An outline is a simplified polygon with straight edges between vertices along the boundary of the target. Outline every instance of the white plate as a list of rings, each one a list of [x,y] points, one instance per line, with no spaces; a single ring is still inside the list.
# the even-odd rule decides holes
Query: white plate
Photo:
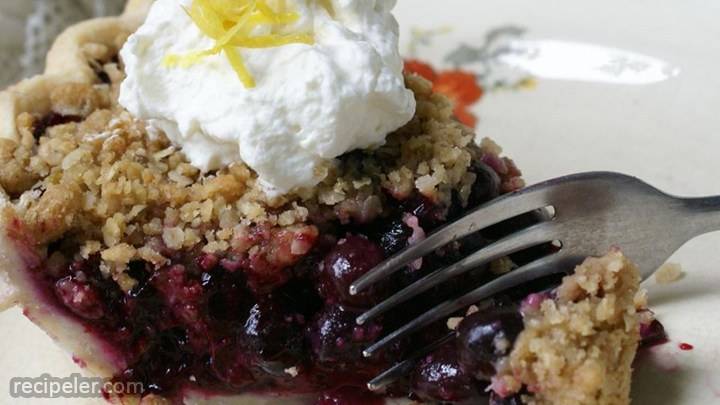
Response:
[[[533,1],[507,0],[463,0],[433,1],[401,0],[397,10],[406,40],[412,28],[441,30],[425,46],[415,46],[415,56],[439,66],[438,70],[455,68],[444,59],[462,44],[479,49],[486,41],[486,32],[511,25],[525,30],[524,36],[508,37],[489,47],[498,51],[505,47],[517,52],[498,56],[491,64],[491,76],[509,77],[512,81],[528,75],[536,77],[534,90],[490,90],[473,110],[479,115],[478,135],[493,137],[523,170],[527,180],[534,182],[579,171],[610,170],[633,174],[671,193],[690,196],[720,194],[720,23],[720,3],[707,1],[607,0],[600,2],[572,0]],[[715,233],[691,241],[670,260],[683,264],[687,277],[674,284],[663,286],[647,281],[651,305],[667,328],[672,341],[638,360],[633,390],[634,404],[701,404],[720,403],[720,256],[720,234]],[[472,63],[460,68],[479,73],[487,65]],[[694,345],[693,351],[681,351],[678,346],[682,341]]]
[[[410,51],[411,28],[437,33],[427,38],[415,36],[414,57],[428,61],[441,70],[454,68],[444,58],[463,43],[475,49],[486,43],[486,34],[494,29],[512,26],[526,30],[523,35],[503,37],[488,48],[497,54],[488,63],[469,63],[461,68],[474,73],[491,72],[481,80],[489,86],[503,78],[511,84],[529,76],[534,77],[535,89],[491,89],[472,110],[480,117],[479,135],[493,137],[516,160],[530,182],[585,170],[614,170],[636,175],[667,191],[684,195],[720,194],[720,23],[720,3],[701,0],[606,0],[602,2],[575,0],[445,0],[400,0],[397,13],[402,26],[405,53]],[[660,286],[651,280],[647,282],[652,306],[670,333],[671,342],[640,358],[632,391],[635,404],[720,404],[720,293],[720,235],[714,233],[690,242],[671,259],[682,264],[687,276],[675,284]],[[0,338],[6,349],[0,352],[0,404],[35,404],[39,401],[9,399],[6,382],[13,376],[37,376],[45,372],[62,377],[78,370],[65,353],[59,351],[43,333],[20,316],[19,310],[0,314]],[[682,341],[694,345],[693,351],[681,351],[678,346]],[[94,402],[52,400],[52,404],[78,404]],[[459,55],[472,59],[472,52]],[[498,52],[505,48],[515,51],[509,53]]]

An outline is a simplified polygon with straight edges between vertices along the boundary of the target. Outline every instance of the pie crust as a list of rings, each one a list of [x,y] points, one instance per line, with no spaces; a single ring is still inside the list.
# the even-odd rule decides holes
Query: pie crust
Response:
[[[85,45],[90,42],[114,46],[119,37],[128,35],[136,30],[143,21],[153,0],[129,0],[125,10],[121,16],[92,19],[77,24],[65,30],[57,39],[47,55],[45,73],[22,81],[0,93],[0,138],[19,139],[16,127],[16,118],[20,113],[25,112],[43,115],[51,109],[48,96],[55,87],[68,82],[91,83],[95,80],[95,74],[87,62]]]
[[[47,56],[46,68],[43,74],[25,80],[0,93],[0,138],[15,140],[20,138],[16,125],[16,117],[24,112],[40,115],[50,112],[50,95],[53,89],[68,82],[93,83],[96,79],[96,74],[88,64],[85,45],[91,42],[114,46],[118,40],[129,35],[141,24],[153,0],[130,0],[121,16],[94,19],[82,22],[64,31],[57,39]],[[59,314],[28,277],[25,263],[18,253],[18,247],[8,236],[11,218],[6,212],[0,219],[0,261],[4,264],[0,268],[0,310],[15,306],[23,307],[25,315],[52,337],[62,347],[84,363],[88,371],[98,376],[111,377],[125,367],[120,358],[113,355],[113,350],[88,333],[76,320]],[[8,196],[0,186],[0,209],[8,203]]]

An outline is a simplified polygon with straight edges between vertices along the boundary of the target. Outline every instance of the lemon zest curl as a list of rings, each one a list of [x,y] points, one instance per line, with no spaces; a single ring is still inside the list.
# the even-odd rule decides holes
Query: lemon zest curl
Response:
[[[272,8],[266,0],[194,0],[189,7],[183,9],[202,33],[215,41],[214,46],[209,49],[189,52],[184,54],[167,54],[162,61],[163,66],[170,68],[178,67],[187,68],[201,62],[204,58],[222,53],[226,56],[236,74],[246,88],[256,87],[256,82],[248,69],[238,48],[256,49],[277,47],[292,44],[314,44],[314,35],[310,33],[277,33],[300,19],[299,13],[286,10],[285,1],[277,0]],[[255,34],[261,27],[264,34]]]

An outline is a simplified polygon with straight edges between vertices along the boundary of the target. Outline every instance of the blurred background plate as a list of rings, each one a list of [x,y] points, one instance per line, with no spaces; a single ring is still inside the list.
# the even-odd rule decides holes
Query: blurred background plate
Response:
[[[469,124],[476,119],[479,136],[493,137],[518,163],[530,183],[561,175],[588,170],[612,170],[633,174],[669,192],[688,196],[720,194],[720,40],[720,2],[697,0],[607,0],[599,3],[585,0],[444,0],[400,0],[396,10],[402,29],[403,54],[415,61],[409,65],[434,79],[436,88],[459,101],[458,115]],[[671,341],[640,355],[632,393],[636,404],[701,404],[720,403],[720,266],[720,234],[715,233],[690,242],[670,260],[681,263],[687,275],[670,286],[647,281],[651,305],[668,330]],[[7,398],[7,382],[11,376],[36,376],[45,372],[62,376],[80,370],[45,335],[14,310],[0,315],[0,338],[7,349],[0,353],[0,404],[31,404],[43,402]],[[52,400],[51,404],[78,404],[94,402]],[[680,342],[694,346],[690,351],[679,349]]]

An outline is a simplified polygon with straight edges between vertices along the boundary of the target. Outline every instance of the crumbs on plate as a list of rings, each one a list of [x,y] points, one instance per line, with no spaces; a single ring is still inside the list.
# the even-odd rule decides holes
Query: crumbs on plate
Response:
[[[684,276],[684,272],[681,265],[677,263],[671,263],[669,262],[662,265],[655,273],[655,279],[658,284],[669,284],[675,282],[679,280]]]

